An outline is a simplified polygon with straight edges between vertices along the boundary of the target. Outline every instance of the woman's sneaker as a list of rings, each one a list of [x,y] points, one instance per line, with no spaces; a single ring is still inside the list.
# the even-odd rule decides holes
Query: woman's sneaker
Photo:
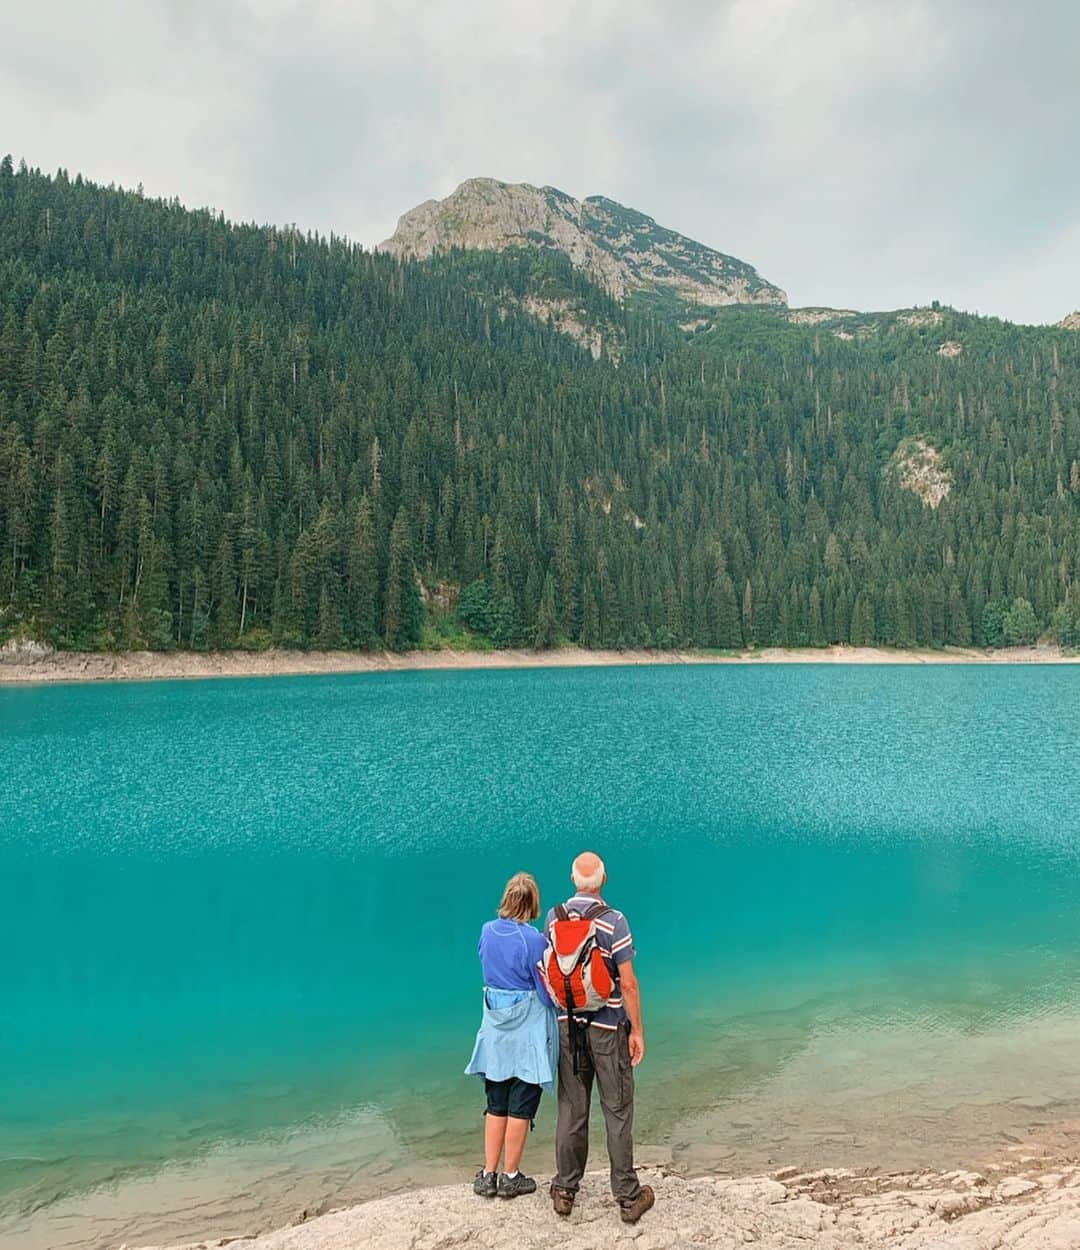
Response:
[[[535,1192],[537,1187],[534,1179],[526,1176],[519,1172],[512,1177],[504,1173],[499,1176],[497,1192],[500,1198],[513,1198]]]
[[[482,1168],[477,1174],[473,1184],[474,1195],[485,1197],[494,1197],[498,1190],[498,1178],[496,1172],[485,1172]]]

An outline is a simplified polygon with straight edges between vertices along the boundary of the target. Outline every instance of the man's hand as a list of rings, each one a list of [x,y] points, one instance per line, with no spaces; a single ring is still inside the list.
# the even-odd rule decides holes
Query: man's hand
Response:
[[[630,1025],[628,1040],[628,1047],[632,1067],[638,1066],[644,1057],[645,1047],[642,1027],[639,986],[631,960],[625,960],[619,967],[620,985]]]
[[[632,1030],[629,1035],[628,1042],[631,1066],[635,1067],[639,1065],[643,1059],[645,1054],[645,1044],[643,1034],[640,1030]]]

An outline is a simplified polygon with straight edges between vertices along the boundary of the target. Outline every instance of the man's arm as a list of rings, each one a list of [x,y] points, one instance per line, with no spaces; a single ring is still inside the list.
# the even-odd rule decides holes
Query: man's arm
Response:
[[[631,1063],[635,1067],[643,1060],[645,1052],[645,1044],[643,1035],[639,986],[633,968],[632,959],[619,964],[620,983],[624,1004],[631,1027],[628,1041]]]

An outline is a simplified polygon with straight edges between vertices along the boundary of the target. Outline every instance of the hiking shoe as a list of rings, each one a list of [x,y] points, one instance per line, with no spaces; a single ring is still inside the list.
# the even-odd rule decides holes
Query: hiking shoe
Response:
[[[634,1225],[655,1203],[655,1195],[653,1190],[650,1186],[646,1185],[641,1187],[636,1198],[628,1202],[620,1204],[620,1217],[623,1222]]]
[[[502,1198],[513,1198],[535,1192],[537,1187],[535,1180],[519,1172],[513,1178],[504,1173],[500,1174],[498,1181],[498,1196]]]
[[[552,1184],[550,1188],[550,1194],[553,1204],[553,1208],[556,1214],[565,1217],[571,1215],[576,1195],[572,1192],[556,1186]]]
[[[491,1198],[496,1195],[498,1188],[498,1175],[494,1172],[486,1173],[482,1168],[477,1174],[473,1184],[473,1192],[478,1196]]]

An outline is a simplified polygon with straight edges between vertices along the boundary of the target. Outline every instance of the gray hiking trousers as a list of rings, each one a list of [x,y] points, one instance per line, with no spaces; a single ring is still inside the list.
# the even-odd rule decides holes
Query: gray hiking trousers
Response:
[[[556,1174],[552,1184],[573,1193],[577,1192],[587,1164],[589,1140],[589,1116],[594,1079],[597,1086],[606,1127],[612,1193],[621,1204],[637,1198],[640,1188],[633,1162],[633,1140],[634,1081],[628,1046],[629,1025],[625,1022],[615,1031],[590,1026],[585,1031],[585,1041],[578,1071],[575,1075],[567,1024],[563,1021],[560,1025],[560,1049],[558,1075],[558,1105],[556,1139]]]

